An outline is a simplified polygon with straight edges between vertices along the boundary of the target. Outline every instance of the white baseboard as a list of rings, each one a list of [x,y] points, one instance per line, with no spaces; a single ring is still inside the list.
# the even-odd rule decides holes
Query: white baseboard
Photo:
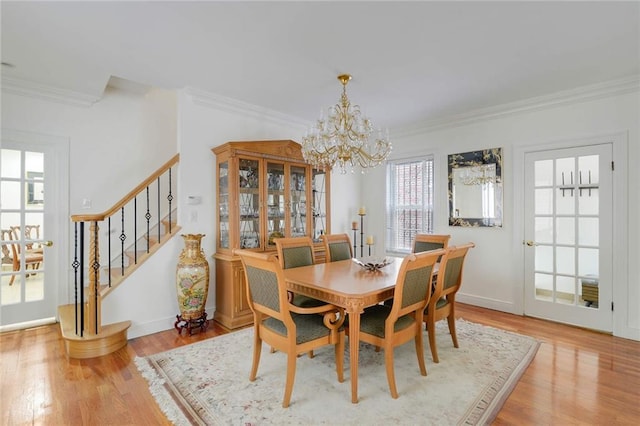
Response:
[[[456,301],[467,304],[481,307],[499,311],[518,315],[522,315],[522,311],[520,313],[514,303],[510,302],[471,295],[458,292],[456,295]]]

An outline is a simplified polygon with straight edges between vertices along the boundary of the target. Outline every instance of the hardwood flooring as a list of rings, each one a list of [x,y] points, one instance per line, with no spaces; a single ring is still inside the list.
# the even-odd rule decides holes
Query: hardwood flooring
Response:
[[[110,355],[96,359],[74,360],[66,357],[58,325],[53,325],[20,331],[8,332],[0,335],[0,412],[3,425],[160,425],[169,424],[149,392],[146,380],[140,376],[133,361],[136,356],[144,356],[229,332],[212,321],[206,333],[180,337],[174,329],[130,340],[126,347]],[[537,355],[507,400],[494,423],[498,425],[575,425],[579,424],[640,425],[640,342],[623,339],[604,334],[536,319],[522,317],[458,303],[457,316],[475,322],[532,336],[542,341]]]

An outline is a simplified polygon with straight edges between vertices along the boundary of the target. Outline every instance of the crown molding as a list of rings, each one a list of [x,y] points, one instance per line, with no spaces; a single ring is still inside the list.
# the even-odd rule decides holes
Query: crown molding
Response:
[[[2,75],[2,91],[6,93],[30,97],[60,103],[84,107],[89,107],[100,100],[100,97],[83,93],[68,90],[20,79],[9,77]]]
[[[551,94],[479,109],[426,121],[412,126],[408,126],[396,132],[396,136],[406,137],[450,127],[456,127],[481,121],[541,110],[553,107],[578,103],[632,92],[640,90],[640,75],[635,75],[624,78],[562,91]]]
[[[279,125],[299,126],[303,129],[307,127],[308,123],[299,117],[293,116],[252,104],[241,101],[216,94],[192,87],[185,87],[184,92],[195,104],[224,111],[238,113],[262,120],[266,120]]]

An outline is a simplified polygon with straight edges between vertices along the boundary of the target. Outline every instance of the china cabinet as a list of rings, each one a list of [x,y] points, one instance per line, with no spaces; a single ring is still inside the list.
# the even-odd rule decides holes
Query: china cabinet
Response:
[[[330,172],[316,169],[304,161],[299,144],[290,140],[268,141],[229,142],[213,149],[216,159],[216,252],[214,256],[216,267],[216,308],[214,319],[229,328],[237,328],[252,323],[253,317],[247,303],[243,268],[239,257],[234,254],[234,250],[239,248],[260,251],[275,251],[274,239],[281,237],[310,236],[316,244],[316,259],[321,260],[325,253],[320,237],[330,231],[329,208]]]

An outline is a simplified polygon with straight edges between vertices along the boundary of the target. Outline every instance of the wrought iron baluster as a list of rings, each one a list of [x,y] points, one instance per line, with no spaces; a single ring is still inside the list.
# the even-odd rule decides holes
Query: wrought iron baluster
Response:
[[[124,247],[124,243],[126,239],[125,228],[124,229],[125,223],[125,212],[124,205],[121,209],[121,233],[119,239],[120,237],[121,243],[121,273],[123,277],[124,275],[125,269],[124,260],[125,256]]]
[[[134,203],[133,212],[134,232],[133,230],[134,240],[134,264],[137,264],[137,242],[138,238],[137,229],[137,196],[135,196],[133,200]]]
[[[80,273],[80,337],[83,337],[84,331],[84,323],[85,315],[84,308],[85,310],[84,295],[84,252],[85,254],[84,245],[84,222],[80,222],[80,261],[79,265]]]
[[[99,235],[98,228],[98,223],[97,221],[93,223],[94,227],[94,257],[92,261],[92,265],[94,277],[94,307],[98,305],[99,279],[99,271],[100,265],[98,257],[99,253],[98,241]],[[95,328],[94,333],[98,335],[98,325],[99,327],[98,318],[98,309],[94,309],[94,320]]]
[[[109,216],[108,219],[108,231],[107,235],[108,243],[108,286],[111,287],[112,281],[112,276],[111,271],[112,267],[111,262],[111,216]]]
[[[146,188],[146,212],[145,217],[146,221],[146,225],[147,231],[146,229],[147,249],[147,253],[149,253],[150,249],[150,220],[151,216],[150,211],[149,188],[149,185]]]
[[[160,193],[161,195],[160,186],[160,177],[158,177],[157,180],[157,211],[158,223],[157,227],[158,233],[158,244],[161,240],[161,217],[160,198],[161,200]]]
[[[168,208],[169,214],[168,213],[169,222],[169,229],[168,233],[171,234],[172,230],[172,202],[173,198],[172,191],[172,168],[169,168],[168,172],[169,174],[169,192],[167,198],[169,205],[169,210]]]

